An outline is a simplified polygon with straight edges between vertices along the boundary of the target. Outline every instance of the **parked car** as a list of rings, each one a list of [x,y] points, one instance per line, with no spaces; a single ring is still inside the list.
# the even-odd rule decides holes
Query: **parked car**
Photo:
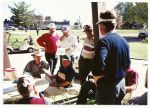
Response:
[[[6,30],[14,30],[14,31],[19,29],[13,26],[9,26],[4,29]]]
[[[24,27],[20,27],[17,29],[21,30],[25,30],[25,28]]]
[[[30,44],[28,41],[28,40],[31,36],[25,32],[6,32],[6,36],[7,48],[7,53],[10,54],[14,52],[18,52],[25,51],[30,53],[33,52],[34,48],[34,44]]]
[[[138,36],[140,38],[144,38],[148,37],[148,28],[143,28],[141,29],[140,30]]]

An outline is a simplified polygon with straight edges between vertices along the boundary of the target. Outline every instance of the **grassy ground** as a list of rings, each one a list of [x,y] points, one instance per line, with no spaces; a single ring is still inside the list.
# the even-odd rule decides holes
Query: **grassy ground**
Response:
[[[137,38],[139,30],[117,30],[118,33],[122,36],[126,38],[127,38],[127,39],[129,43],[130,48],[130,52],[131,58],[146,59],[147,59],[148,51],[148,42],[145,43],[141,40],[140,40]],[[35,40],[44,33],[48,32],[48,30],[40,30],[38,37],[35,30],[28,30],[27,33],[31,35],[32,37],[33,35],[34,40]],[[82,44],[85,35],[83,31],[81,30],[71,30],[71,31],[75,36],[79,36],[80,41]],[[62,35],[61,34],[61,31],[59,30],[58,29],[58,34]]]

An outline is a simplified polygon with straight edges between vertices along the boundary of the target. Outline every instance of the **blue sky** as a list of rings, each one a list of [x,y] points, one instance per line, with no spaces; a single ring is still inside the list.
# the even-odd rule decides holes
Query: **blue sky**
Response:
[[[92,21],[91,4],[89,1],[85,2],[84,0],[80,0],[80,2],[77,0],[78,1],[72,0],[5,0],[6,1],[2,2],[3,4],[3,19],[9,19],[11,15],[12,15],[8,6],[9,5],[13,7],[13,2],[18,3],[20,1],[26,1],[27,4],[31,4],[31,8],[29,9],[35,9],[35,13],[38,14],[42,14],[44,16],[48,16],[48,15],[52,17],[52,19],[57,20],[61,20],[65,19],[69,20],[73,22],[80,18],[81,22],[84,23],[91,23]],[[116,2],[115,3],[111,2],[112,3],[108,3],[107,7],[110,8],[112,8]]]

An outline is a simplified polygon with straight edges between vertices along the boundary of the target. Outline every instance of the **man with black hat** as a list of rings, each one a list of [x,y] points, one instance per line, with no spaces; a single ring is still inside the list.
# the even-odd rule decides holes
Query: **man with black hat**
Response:
[[[125,72],[128,67],[130,67],[130,63],[129,46],[126,40],[117,33],[116,33],[115,29],[116,25],[116,16],[113,12],[109,11],[104,12],[100,13],[100,18],[98,22],[97,23],[99,27],[99,30],[103,36],[98,42],[96,47],[95,50],[94,65],[92,73],[94,76],[94,78],[96,86],[96,103],[99,104],[104,104],[108,105],[113,104],[121,104],[121,102],[123,98],[125,95]]]
[[[50,81],[50,86],[61,87],[66,87],[64,88],[71,86],[71,84],[72,80],[75,75],[75,71],[72,66],[71,63],[71,57],[67,55],[63,55],[62,58],[62,66],[60,66],[60,67],[57,74],[52,76],[49,76],[52,81],[51,83]],[[50,73],[47,71],[45,71],[45,73]]]
[[[82,48],[79,60],[79,72],[81,83],[82,86],[86,81],[86,78],[92,69],[92,63],[94,56],[95,53],[94,48],[94,37],[92,31],[92,27],[89,25],[85,25],[83,28],[86,35],[83,45],[83,48]]]

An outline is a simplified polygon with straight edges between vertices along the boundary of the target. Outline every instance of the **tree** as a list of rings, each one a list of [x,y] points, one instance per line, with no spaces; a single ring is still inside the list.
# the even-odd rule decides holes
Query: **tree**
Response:
[[[144,24],[148,22],[148,3],[141,3],[143,2],[137,3],[126,2],[122,2],[118,4],[115,8],[118,13],[120,17],[122,17],[124,23],[129,24]]]
[[[13,16],[11,18],[12,22],[13,20],[14,22],[17,26],[27,26],[31,24],[32,24],[32,20],[34,12],[34,10],[29,10],[30,6],[30,5],[25,3],[25,1],[21,1],[17,4],[18,3],[13,3],[15,7],[8,6],[13,14]]]

